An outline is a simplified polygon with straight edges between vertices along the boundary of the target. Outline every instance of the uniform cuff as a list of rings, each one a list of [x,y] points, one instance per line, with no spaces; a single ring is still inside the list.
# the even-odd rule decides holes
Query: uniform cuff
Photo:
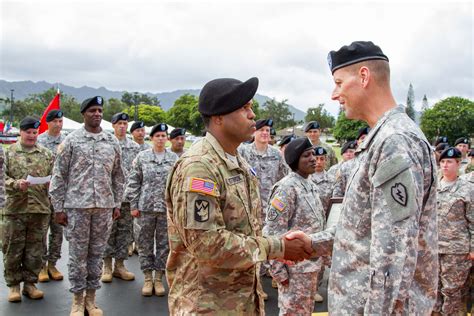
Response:
[[[268,253],[268,259],[282,259],[284,256],[284,244],[283,240],[277,237],[266,237],[269,246]]]

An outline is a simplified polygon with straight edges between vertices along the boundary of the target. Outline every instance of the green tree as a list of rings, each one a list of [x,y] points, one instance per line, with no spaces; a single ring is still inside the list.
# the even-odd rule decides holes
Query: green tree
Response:
[[[320,125],[322,130],[323,130],[334,127],[335,122],[335,118],[324,109],[324,103],[320,104],[316,107],[312,107],[308,108],[307,113],[305,117],[305,121],[307,122],[311,121],[315,121],[319,122]]]
[[[261,115],[261,108],[259,102],[255,99],[253,99],[253,105],[252,109],[255,115],[255,120],[262,118]]]
[[[286,98],[280,102],[274,98],[266,101],[263,105],[263,108],[260,110],[261,114],[260,118],[269,118],[273,119],[274,123],[274,129],[282,129],[290,126],[294,126],[296,124],[293,118],[293,113],[289,109]]]
[[[340,143],[350,140],[356,139],[359,129],[368,126],[365,122],[357,120],[351,120],[346,117],[344,111],[340,111],[336,122],[333,131],[333,135],[337,140]]]
[[[166,113],[161,107],[145,104],[138,104],[138,119],[144,122],[148,126],[152,126],[166,121]],[[130,106],[129,108],[124,110],[124,112],[128,113],[130,117],[133,117],[135,109],[135,106]]]
[[[149,95],[136,92],[132,93],[126,91],[122,94],[121,101],[121,102],[125,103],[128,106],[132,106],[136,104],[146,104],[150,105],[159,106],[161,107],[160,102],[156,96],[149,96]]]
[[[200,135],[204,129],[204,125],[201,118],[200,114],[198,111],[198,97],[194,95],[188,94],[184,94],[174,101],[174,105],[168,110],[167,115],[167,120],[169,124],[175,127],[180,127],[185,128],[193,134],[196,135]]]
[[[104,103],[103,114],[103,119],[109,121],[110,121],[112,117],[114,114],[128,110],[128,105],[123,102],[119,100],[114,98],[111,98]],[[130,120],[134,120],[134,111],[133,111],[130,116]]]
[[[438,102],[431,108],[425,110],[422,115],[421,118],[420,126],[426,137],[431,140],[440,135],[447,136],[449,140],[453,141],[460,137],[474,137],[474,101],[460,97],[449,97]]]
[[[410,83],[408,92],[407,97],[407,101],[406,112],[409,117],[414,121],[415,121],[415,111],[414,107],[415,101],[414,90],[412,84]]]

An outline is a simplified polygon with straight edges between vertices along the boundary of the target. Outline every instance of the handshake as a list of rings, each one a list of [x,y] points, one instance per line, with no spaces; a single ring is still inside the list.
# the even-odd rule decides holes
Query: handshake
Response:
[[[312,256],[314,252],[312,246],[311,238],[302,231],[291,231],[282,236],[282,240],[284,244],[284,259],[295,262],[305,260],[303,259],[308,259]]]

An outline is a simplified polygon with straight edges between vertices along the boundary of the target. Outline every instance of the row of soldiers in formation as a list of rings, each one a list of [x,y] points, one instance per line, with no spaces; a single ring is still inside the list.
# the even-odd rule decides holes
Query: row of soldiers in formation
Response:
[[[163,280],[168,251],[166,208],[164,197],[167,176],[176,161],[184,153],[185,129],[175,128],[169,135],[166,123],[155,125],[150,134],[153,147],[144,142],[145,131],[143,122],[135,122],[130,129],[134,141],[127,138],[128,114],[118,113],[111,118],[116,139],[106,134],[94,135],[87,131],[87,120],[84,128],[71,134],[67,143],[62,132],[62,111],[52,110],[47,115],[48,131],[38,136],[38,120],[27,117],[20,123],[20,142],[7,148],[4,165],[6,197],[3,244],[5,279],[10,289],[9,302],[21,301],[19,282],[24,282],[23,294],[35,299],[43,297],[43,292],[35,287],[36,281],[62,280],[63,276],[55,266],[60,256],[64,224],[72,225],[73,229],[67,230],[66,239],[78,241],[71,245],[69,271],[72,292],[76,294],[88,291],[83,301],[75,294],[73,310],[81,310],[81,302],[94,316],[102,313],[95,304],[94,292],[99,286],[97,279],[84,282],[84,268],[91,269],[96,277],[101,276],[102,282],[111,282],[113,276],[126,280],[133,280],[134,276],[123,264],[134,241],[138,249],[140,266],[145,276],[142,292],[143,296],[165,295]],[[323,231],[333,199],[343,197],[350,174],[356,167],[355,151],[369,133],[369,127],[360,129],[356,140],[347,142],[341,148],[342,161],[338,163],[333,148],[320,140],[321,128],[315,121],[305,124],[304,131],[307,137],[298,139],[293,135],[284,136],[278,144],[280,151],[271,145],[273,121],[269,118],[256,121],[256,131],[252,142],[239,146],[239,153],[252,167],[257,177],[263,211],[261,215],[264,235],[280,235],[292,229],[314,232]],[[441,183],[438,189],[438,213],[441,269],[438,310],[448,313],[459,311],[468,280],[470,261],[462,258],[468,254],[472,239],[474,221],[471,208],[473,164],[469,160],[469,138],[459,138],[451,148],[446,137],[439,137],[435,145]],[[314,300],[320,303],[323,299],[317,290],[325,265],[330,264],[330,257],[287,266],[280,261],[269,260],[266,267],[273,278],[273,285],[279,289],[279,306],[283,314],[304,313],[311,312]],[[78,184],[61,192],[70,198],[57,208],[59,212],[54,208],[54,195],[59,186],[57,182],[50,189],[51,205],[46,185],[32,185],[25,179],[26,175],[40,177],[53,174],[67,184],[71,178],[69,167],[72,161],[79,177]],[[98,250],[103,249],[103,253],[95,258],[98,263],[103,258],[103,271],[97,266],[84,265],[86,238]],[[119,192],[120,181],[125,186],[122,200],[95,199],[95,195],[109,194],[109,199]],[[95,106],[101,108],[102,98],[96,97],[84,101],[81,112]],[[309,170],[298,165],[301,156],[310,149]],[[97,210],[111,204],[113,216]],[[108,150],[98,150],[101,141],[113,144]],[[87,185],[87,176],[96,177],[93,186]],[[90,232],[90,236],[84,236],[94,218],[95,224]],[[78,206],[82,209],[92,209],[85,218]],[[107,238],[94,235],[110,230]],[[108,180],[104,172],[108,170],[114,175]],[[81,199],[94,201],[86,205],[81,205]],[[50,232],[48,247],[45,240],[48,228]],[[170,150],[164,147],[169,139],[172,144]],[[100,159],[113,157],[109,164]],[[451,158],[458,162],[446,167]],[[464,179],[458,178],[457,174],[465,174]],[[103,219],[100,225],[95,216]],[[69,209],[66,218],[63,211]],[[289,283],[290,274],[293,282]]]

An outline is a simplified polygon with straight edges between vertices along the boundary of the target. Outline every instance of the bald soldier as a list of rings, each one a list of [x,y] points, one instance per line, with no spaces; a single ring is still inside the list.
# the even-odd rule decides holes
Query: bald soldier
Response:
[[[388,59],[379,47],[370,42],[355,42],[336,51],[331,51],[328,60],[335,84],[332,98],[342,105],[348,119],[356,119],[366,121],[372,130],[356,151],[358,165],[350,177],[338,224],[321,233],[313,234],[310,239],[300,232],[289,234],[287,238],[299,237],[312,244],[317,256],[332,254],[332,265],[329,279],[328,304],[329,313],[336,315],[351,314],[384,315],[398,314],[429,315],[435,305],[438,273],[438,244],[436,210],[436,162],[430,145],[417,125],[406,115],[404,105],[397,106],[390,87],[390,72]]]
[[[259,274],[260,262],[284,257],[295,260],[305,259],[311,253],[311,247],[301,248],[303,243],[293,244],[276,237],[263,237],[261,231],[261,203],[256,175],[248,164],[237,152],[237,148],[243,141],[250,140],[256,129],[252,107],[252,99],[258,87],[258,78],[252,78],[244,82],[234,79],[225,78],[209,81],[200,92],[198,108],[207,130],[206,136],[190,148],[176,163],[169,175],[166,190],[168,229],[170,252],[167,263],[167,278],[170,289],[168,302],[170,315],[209,314],[224,314],[247,315],[264,314],[264,304]]]

